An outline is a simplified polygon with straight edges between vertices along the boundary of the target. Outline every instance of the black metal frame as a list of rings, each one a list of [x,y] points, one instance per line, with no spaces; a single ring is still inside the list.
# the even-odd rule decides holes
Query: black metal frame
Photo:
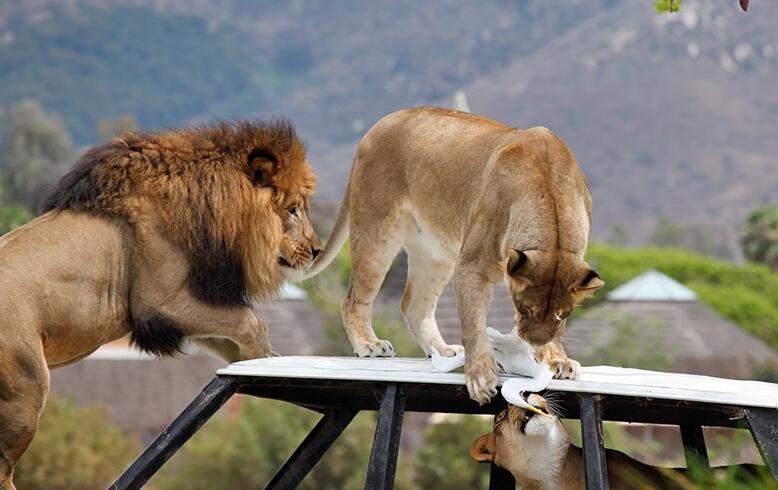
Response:
[[[286,401],[323,413],[323,417],[268,484],[266,488],[277,489],[293,488],[303,480],[360,410],[378,411],[376,430],[365,482],[365,489],[392,489],[394,481],[404,411],[474,414],[496,414],[506,406],[502,397],[497,397],[489,404],[481,406],[469,400],[465,386],[349,380],[319,380],[291,378],[217,376],[193,401],[108,488],[120,490],[141,488],[156,471],[235,393]],[[581,419],[586,486],[590,489],[609,487],[602,436],[602,420],[680,425],[687,457],[695,457],[699,462],[708,463],[702,426],[748,428],[773,476],[778,480],[778,410],[695,402],[583,393],[555,392],[566,417]],[[490,490],[514,488],[515,482],[510,473],[492,465]]]

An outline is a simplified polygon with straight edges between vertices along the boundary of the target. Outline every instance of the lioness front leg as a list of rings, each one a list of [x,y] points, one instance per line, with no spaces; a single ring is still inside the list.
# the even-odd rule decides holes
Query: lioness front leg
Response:
[[[536,360],[539,362],[546,362],[554,373],[554,378],[559,379],[577,379],[580,374],[580,363],[568,357],[560,340],[557,339],[537,349],[535,353]]]
[[[487,338],[485,321],[491,297],[491,286],[480,273],[471,271],[459,265],[455,274],[454,290],[461,322],[461,334],[465,352],[465,376],[466,384],[470,398],[482,405],[487,403],[497,394],[498,372],[497,365],[491,354]]]

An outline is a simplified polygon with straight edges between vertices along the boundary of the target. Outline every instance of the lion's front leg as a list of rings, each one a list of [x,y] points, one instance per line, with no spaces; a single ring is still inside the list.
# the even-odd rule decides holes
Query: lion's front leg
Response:
[[[575,379],[579,378],[581,365],[578,361],[573,360],[568,357],[560,340],[557,339],[537,349],[535,353],[535,357],[538,362],[546,362],[554,373],[554,379]]]
[[[250,308],[230,308],[217,313],[223,318],[216,324],[204,321],[189,324],[186,332],[187,336],[194,337],[196,341],[217,354],[228,362],[268,357],[272,354],[266,326]]]
[[[486,334],[486,317],[491,297],[491,286],[480,273],[460,264],[455,274],[454,289],[461,322],[461,336],[465,351],[465,379],[470,398],[482,405],[487,403],[496,395],[498,381],[497,366],[491,354]]]

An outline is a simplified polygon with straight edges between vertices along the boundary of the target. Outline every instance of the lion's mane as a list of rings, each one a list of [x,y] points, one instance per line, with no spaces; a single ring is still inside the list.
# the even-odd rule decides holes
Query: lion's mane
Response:
[[[315,190],[315,177],[307,162],[304,145],[298,138],[291,124],[283,119],[267,122],[221,123],[181,130],[126,133],[108,143],[88,150],[50,193],[44,204],[44,211],[69,210],[125,220],[141,235],[147,230],[156,230],[185,251],[190,261],[189,286],[197,298],[209,304],[224,306],[248,304],[251,298],[266,300],[278,293],[284,275],[278,264],[279,248],[283,232],[280,219],[274,209],[292,191],[309,197]]]

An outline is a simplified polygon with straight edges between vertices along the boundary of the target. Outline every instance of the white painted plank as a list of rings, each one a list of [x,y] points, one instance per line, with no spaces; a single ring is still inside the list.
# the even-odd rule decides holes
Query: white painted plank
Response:
[[[670,373],[604,366],[583,367],[580,379],[574,381],[566,380],[553,380],[547,389],[561,391],[595,393],[739,405],[778,409],[778,384],[753,381],[733,380],[704,376]],[[430,360],[414,358],[365,358],[343,357],[287,356],[244,361],[232,364],[218,371],[220,375],[314,379],[379,381],[396,382],[464,385],[464,374],[455,372],[443,373],[434,371]],[[501,375],[501,384],[510,377]]]

